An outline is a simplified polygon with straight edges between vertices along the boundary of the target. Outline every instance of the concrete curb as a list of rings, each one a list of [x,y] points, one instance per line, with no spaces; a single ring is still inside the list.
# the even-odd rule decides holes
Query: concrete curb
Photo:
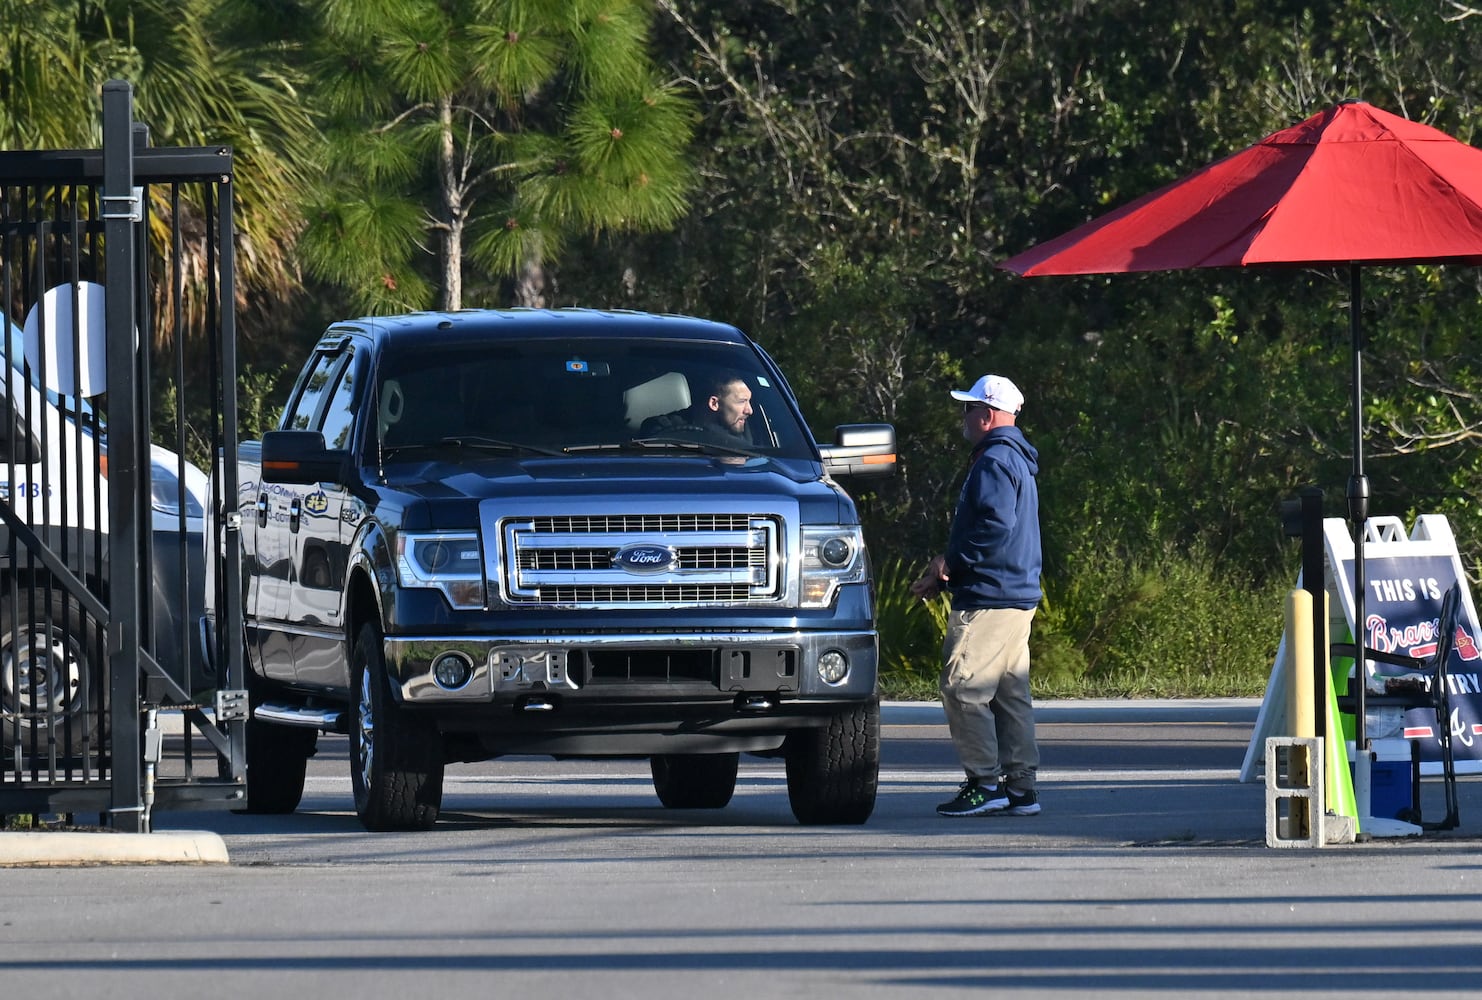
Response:
[[[88,832],[56,830],[0,832],[0,867],[30,866],[34,867],[124,864],[158,864],[169,863],[224,864],[229,861],[225,843],[218,834],[207,831],[170,831],[142,834],[130,834],[105,831]]]

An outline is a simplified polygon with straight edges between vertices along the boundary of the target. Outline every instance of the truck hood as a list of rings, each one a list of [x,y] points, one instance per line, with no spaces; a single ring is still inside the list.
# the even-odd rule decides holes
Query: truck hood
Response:
[[[853,523],[857,520],[852,501],[840,487],[823,477],[817,463],[759,457],[666,456],[623,457],[494,459],[483,461],[437,462],[388,468],[384,486],[411,503],[420,500],[435,506],[496,498],[514,501],[529,500],[586,498],[600,504],[602,497],[707,497],[792,499],[806,523]]]

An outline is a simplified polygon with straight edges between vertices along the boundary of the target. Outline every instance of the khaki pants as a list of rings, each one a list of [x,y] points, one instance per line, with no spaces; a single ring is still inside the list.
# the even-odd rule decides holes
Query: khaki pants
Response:
[[[1030,657],[1028,643],[1034,611],[1017,609],[977,609],[951,612],[944,642],[940,689],[952,739],[962,765],[969,776],[991,781],[1002,775],[1007,786],[1018,794],[1033,790],[1039,760],[1029,682]]]

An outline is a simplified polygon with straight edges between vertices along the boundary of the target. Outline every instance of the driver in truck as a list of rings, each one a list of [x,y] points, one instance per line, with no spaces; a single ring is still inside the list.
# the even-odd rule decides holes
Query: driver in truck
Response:
[[[740,375],[728,374],[718,377],[711,386],[709,393],[687,408],[650,418],[642,424],[641,432],[645,437],[679,431],[701,431],[709,438],[723,444],[746,445],[752,443],[746,427],[752,412],[752,390]]]

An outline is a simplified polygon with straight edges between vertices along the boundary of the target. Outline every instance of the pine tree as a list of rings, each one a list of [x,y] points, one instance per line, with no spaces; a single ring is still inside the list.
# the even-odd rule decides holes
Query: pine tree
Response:
[[[574,235],[666,228],[684,213],[690,181],[684,152],[692,131],[692,111],[675,86],[661,81],[646,49],[653,13],[649,0],[313,0],[310,69],[314,101],[328,114],[323,150],[323,183],[312,199],[300,255],[312,274],[345,290],[358,308],[377,313],[429,307],[462,308],[469,284],[488,294],[500,280],[515,280],[518,304],[541,305],[539,274]]]

